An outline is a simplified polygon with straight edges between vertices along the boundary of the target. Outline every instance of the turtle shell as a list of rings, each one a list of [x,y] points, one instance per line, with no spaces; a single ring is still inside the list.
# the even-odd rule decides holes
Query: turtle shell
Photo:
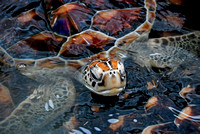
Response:
[[[19,14],[20,11],[16,11],[13,18],[8,15],[8,18],[4,17],[0,22],[0,24],[4,26],[0,28],[0,36],[1,40],[0,43],[3,50],[14,59],[15,63],[22,63],[27,64],[27,62],[33,64],[36,60],[38,65],[42,63],[53,65],[60,65],[65,64],[66,61],[73,60],[87,59],[86,61],[99,58],[100,57],[107,57],[111,56],[107,52],[114,48],[126,45],[142,35],[149,32],[153,24],[155,17],[156,4],[155,0],[115,0],[111,2],[110,0],[95,0],[65,1],[45,1],[42,6],[31,7],[27,6],[26,11]],[[115,50],[111,53],[116,53]]]

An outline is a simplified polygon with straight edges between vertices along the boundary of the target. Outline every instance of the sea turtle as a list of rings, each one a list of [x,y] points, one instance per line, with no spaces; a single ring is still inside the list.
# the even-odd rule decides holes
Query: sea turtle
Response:
[[[148,68],[152,66],[164,68],[165,67],[170,67],[174,69],[186,59],[192,56],[187,50],[191,51],[194,55],[199,54],[198,48],[199,32],[194,32],[186,35],[148,40],[148,35],[155,20],[156,4],[156,0],[137,0],[133,1],[125,0],[105,1],[82,0],[66,2],[44,1],[41,5],[20,14],[20,10],[16,10],[16,17],[1,20],[2,27],[0,53],[0,60],[2,64],[16,67],[21,73],[41,83],[41,84],[29,97],[19,104],[15,110],[4,120],[0,124],[0,133],[22,133],[35,132],[62,113],[72,105],[76,95],[75,88],[70,78],[75,78],[93,92],[101,95],[108,96],[118,95],[126,86],[126,75],[123,63],[123,60],[128,57],[132,57],[137,63]],[[43,20],[48,19],[48,21]]]

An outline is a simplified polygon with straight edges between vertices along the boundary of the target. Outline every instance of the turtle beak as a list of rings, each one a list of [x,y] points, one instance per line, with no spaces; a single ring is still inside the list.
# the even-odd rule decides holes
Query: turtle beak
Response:
[[[99,92],[98,93],[98,94],[106,96],[113,96],[118,95],[122,90],[123,92],[124,88],[111,88],[113,89],[106,90]]]
[[[97,91],[96,89],[96,93],[97,93],[104,96],[113,96],[118,94],[125,89],[126,81],[126,77],[123,78],[125,79],[122,79],[120,74],[119,73],[115,73],[117,74],[111,76],[108,74],[106,74],[103,81],[104,81],[104,85],[101,87],[99,86]]]

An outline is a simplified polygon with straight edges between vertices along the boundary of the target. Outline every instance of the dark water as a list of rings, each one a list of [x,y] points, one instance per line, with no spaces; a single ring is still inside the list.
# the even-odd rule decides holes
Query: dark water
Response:
[[[175,134],[180,133],[199,133],[200,119],[200,87],[199,60],[195,60],[182,67],[178,67],[177,70],[167,76],[168,68],[163,69],[153,68],[149,71],[145,68],[140,66],[130,59],[126,59],[124,63],[127,74],[127,84],[126,88],[119,96],[107,97],[103,97],[92,93],[80,83],[75,80],[73,80],[75,86],[77,90],[77,96],[73,106],[57,118],[38,131],[41,133],[73,133],[82,134],[97,133],[108,134],[112,133],[121,134],[146,133],[151,131],[154,133],[171,133]],[[38,34],[45,31],[53,32],[48,19],[50,11],[54,10],[58,7],[71,0],[57,1],[22,0],[20,1],[11,0],[8,2],[1,0],[0,3],[0,40],[0,45],[4,48],[8,48],[19,41]],[[200,30],[200,21],[198,17],[199,10],[197,1],[177,0],[157,0],[157,17],[150,34],[150,38],[184,34],[190,31],[195,31]],[[9,89],[10,95],[12,98],[12,103],[4,103],[0,102],[0,121],[7,117],[13,109],[28,96],[32,93],[39,83],[21,74],[16,68],[7,66],[0,62],[0,83]],[[52,51],[48,53],[40,54],[40,58],[46,56],[53,56],[57,55],[58,50],[61,44],[67,40],[64,36],[62,41],[54,40],[32,43],[37,50],[45,51],[46,46],[42,45],[52,41],[58,47],[50,46]],[[14,19],[18,16],[30,10],[34,10],[37,14],[33,19],[27,23],[20,23]],[[22,56],[19,54],[12,54],[20,58],[29,58],[30,54],[37,55],[37,51],[28,52]],[[111,9],[129,5],[113,4],[106,4]],[[180,93],[184,88],[188,88],[183,97]],[[96,10],[100,10],[94,5],[89,5]],[[141,6],[142,2],[139,1],[136,6]],[[95,13],[89,12],[87,18]],[[70,127],[73,132],[67,132]],[[64,32],[61,30],[61,34],[67,34]],[[71,31],[77,33],[75,29]],[[28,43],[32,40],[26,40]],[[148,127],[150,129],[144,129]]]

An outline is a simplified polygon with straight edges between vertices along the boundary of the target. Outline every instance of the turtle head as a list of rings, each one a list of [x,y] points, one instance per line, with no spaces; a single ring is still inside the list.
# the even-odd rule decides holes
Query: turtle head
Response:
[[[111,96],[116,95],[122,91],[125,87],[126,83],[126,74],[125,72],[123,63],[119,60],[117,59],[109,59],[108,58],[104,59],[96,60],[87,65],[83,71],[83,77],[84,83],[92,92],[105,96]]]

